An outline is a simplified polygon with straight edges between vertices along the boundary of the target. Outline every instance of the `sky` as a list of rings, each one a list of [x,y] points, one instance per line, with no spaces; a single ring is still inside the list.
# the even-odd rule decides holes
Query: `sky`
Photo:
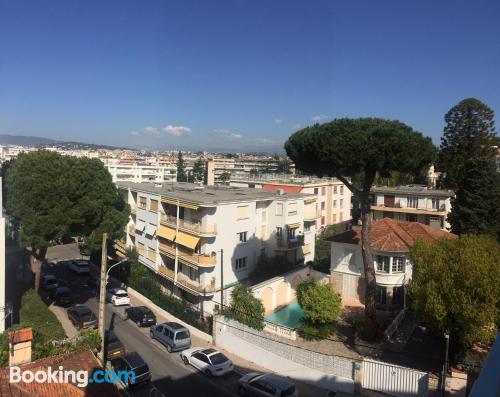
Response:
[[[443,117],[450,108],[464,98],[477,97],[500,115],[500,0],[343,1],[329,0],[157,0],[54,0],[48,1],[0,0],[0,134],[29,135],[91,143],[158,149],[228,150],[239,151],[280,151],[289,135],[305,126],[342,117],[380,117],[399,120],[439,142],[444,124]]]

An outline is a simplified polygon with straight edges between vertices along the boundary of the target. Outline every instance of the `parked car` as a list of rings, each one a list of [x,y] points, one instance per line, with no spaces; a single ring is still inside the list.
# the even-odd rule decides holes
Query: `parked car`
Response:
[[[111,365],[115,371],[133,371],[135,376],[131,378],[126,379],[122,379],[129,390],[134,387],[145,383],[149,383],[151,379],[151,376],[149,368],[147,364],[138,353],[134,352],[129,352],[124,354],[120,357],[115,358],[111,360]]]
[[[131,307],[126,309],[125,312],[127,318],[133,321],[140,327],[156,325],[156,318],[154,314],[151,310],[144,306],[138,306],[136,307]]]
[[[298,393],[293,383],[284,378],[271,373],[263,374],[253,372],[244,375],[239,380],[238,392],[243,397],[298,397]]]
[[[68,287],[64,286],[60,286],[54,289],[53,289],[51,294],[51,298],[54,302],[54,304],[61,306],[65,306],[70,305],[73,301],[73,299],[71,295],[71,291]]]
[[[177,323],[173,322],[164,323],[150,327],[150,337],[157,340],[161,343],[166,346],[168,352],[178,351],[190,348],[191,346],[191,340],[189,330],[181,325]]]
[[[108,330],[105,334],[105,349],[107,360],[111,360],[117,357],[119,357],[125,354],[125,348],[122,343],[114,333],[113,331]]]
[[[68,268],[72,271],[78,274],[86,274],[90,273],[90,266],[88,261],[84,260],[70,260],[69,263]]]
[[[117,288],[113,288],[108,290],[107,289],[106,296],[107,301],[111,302],[114,306],[129,305],[130,303],[130,299],[126,291],[122,289]]]
[[[85,305],[75,306],[68,309],[67,312],[68,317],[72,324],[78,329],[97,328],[98,323],[97,318],[93,312]]]
[[[57,279],[54,275],[48,274],[44,274],[41,278],[41,283],[42,287],[46,290],[51,290],[55,289],[60,286],[59,285]]]
[[[185,365],[189,364],[196,368],[208,376],[221,376],[230,372],[233,371],[234,367],[230,359],[220,352],[211,348],[196,347],[182,351],[180,355]]]

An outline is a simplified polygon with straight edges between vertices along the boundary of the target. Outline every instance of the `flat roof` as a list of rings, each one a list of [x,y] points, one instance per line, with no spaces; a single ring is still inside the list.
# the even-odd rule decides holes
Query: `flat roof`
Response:
[[[210,206],[222,203],[255,201],[300,199],[316,197],[314,194],[290,193],[286,192],[280,195],[277,191],[240,187],[215,185],[215,186],[198,185],[193,183],[175,182],[166,182],[159,184],[146,182],[142,183],[126,182],[117,182],[116,184],[119,188],[130,189],[134,191],[158,195],[170,199],[178,199],[182,201],[193,203],[203,206],[204,205]]]
[[[313,187],[318,187],[336,184],[342,184],[342,182],[335,178],[300,177],[255,177],[236,177],[231,177],[231,182],[238,183],[253,183],[257,184],[280,185],[292,186]]]
[[[423,185],[400,185],[402,186],[388,187],[373,187],[371,190],[372,193],[379,193],[402,194],[412,194],[429,196],[433,196],[450,197],[454,196],[454,192],[450,190],[430,189]]]

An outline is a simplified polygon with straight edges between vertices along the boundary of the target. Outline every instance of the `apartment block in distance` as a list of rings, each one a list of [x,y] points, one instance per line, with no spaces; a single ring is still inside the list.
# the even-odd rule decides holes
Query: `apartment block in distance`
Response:
[[[122,190],[133,211],[127,226],[126,241],[117,243],[117,248],[123,252],[127,246],[136,246],[141,263],[163,276],[167,288],[176,296],[184,298],[206,312],[211,312],[220,301],[221,277],[225,289],[237,282],[249,279],[261,254],[269,256],[285,256],[289,261],[297,264],[306,263],[314,259],[315,229],[315,218],[306,216],[315,212],[315,196],[302,194],[225,186],[203,186],[187,183],[164,184],[119,182],[117,186]]]
[[[351,191],[340,181],[335,178],[322,178],[285,176],[274,176],[270,175],[257,178],[232,178],[230,184],[233,186],[254,188],[268,190],[278,190],[282,189],[286,192],[311,194],[316,197],[316,210],[315,214],[317,230],[329,225],[343,223],[347,222],[351,220]]]
[[[371,208],[374,220],[379,220],[385,218],[389,218],[402,221],[417,222],[428,225],[435,229],[448,230],[450,227],[446,219],[451,209],[451,199],[454,195],[453,191],[446,190],[430,189],[422,185],[407,185],[409,186],[386,187],[376,187],[372,188],[373,202]]]
[[[175,165],[167,166],[146,165],[128,164],[108,164],[105,165],[112,177],[113,182],[133,182],[137,183],[148,182],[154,182],[159,183],[176,181],[177,175],[177,169]]]

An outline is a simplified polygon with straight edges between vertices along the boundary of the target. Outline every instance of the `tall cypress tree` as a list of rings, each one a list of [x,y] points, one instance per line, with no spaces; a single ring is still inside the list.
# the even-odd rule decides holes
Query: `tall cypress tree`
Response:
[[[471,159],[465,163],[465,169],[461,184],[456,193],[456,198],[452,199],[452,209],[448,219],[452,227],[452,232],[459,234],[484,234],[500,240],[500,173],[498,173],[495,161],[489,158],[483,158],[481,159]]]
[[[181,151],[178,152],[177,161],[177,182],[187,182],[188,179],[185,167],[185,162],[182,155]]]
[[[496,136],[494,122],[494,111],[477,99],[473,98],[469,98],[463,100],[451,109],[445,116],[445,120],[446,124],[441,142],[440,151],[438,159],[438,167],[439,171],[445,172],[446,176],[442,182],[445,187],[452,189],[457,189],[463,176],[464,170],[464,165],[468,159],[493,156],[494,152],[493,146],[498,145],[498,139]]]

